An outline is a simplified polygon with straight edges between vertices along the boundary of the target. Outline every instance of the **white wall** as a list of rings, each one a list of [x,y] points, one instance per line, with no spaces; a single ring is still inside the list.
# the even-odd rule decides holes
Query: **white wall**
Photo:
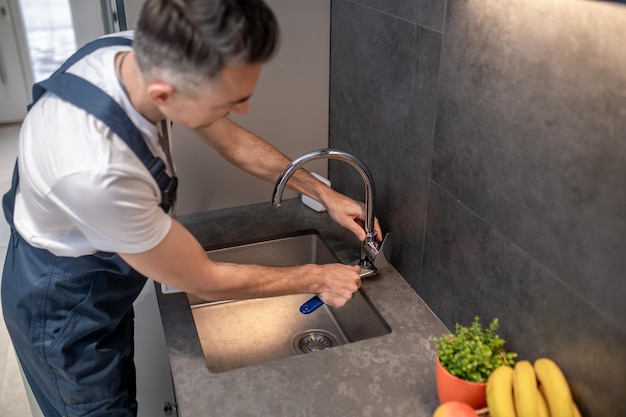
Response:
[[[105,34],[100,4],[99,0],[69,0],[70,7],[72,14],[72,25],[74,29],[77,47],[81,47],[88,42],[93,40]]]
[[[136,25],[141,8],[143,4],[143,0],[125,0],[124,5],[125,9],[126,21],[128,29],[134,29]]]

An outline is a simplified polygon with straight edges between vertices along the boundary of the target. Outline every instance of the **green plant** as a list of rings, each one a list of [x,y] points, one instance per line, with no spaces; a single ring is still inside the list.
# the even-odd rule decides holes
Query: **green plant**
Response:
[[[449,334],[433,338],[435,342],[439,360],[444,368],[453,375],[464,380],[475,382],[486,382],[490,374],[498,367],[502,365],[512,366],[517,355],[513,352],[506,353],[503,348],[506,341],[498,336],[497,331],[499,326],[498,319],[494,318],[488,328],[483,329],[480,319],[477,315],[470,327],[466,327],[456,323],[455,334]]]

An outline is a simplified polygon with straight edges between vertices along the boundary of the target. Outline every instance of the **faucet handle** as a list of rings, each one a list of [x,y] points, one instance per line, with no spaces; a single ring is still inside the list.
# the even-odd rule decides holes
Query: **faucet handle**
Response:
[[[384,238],[382,242],[378,248],[378,252],[373,261],[375,267],[378,269],[386,267],[389,263],[391,256],[392,249],[394,241],[394,235],[390,233],[387,233]]]
[[[369,269],[375,271],[388,265],[393,244],[393,235],[388,232],[380,245],[375,242],[374,238],[370,239],[363,243],[362,250],[361,264],[362,268]]]

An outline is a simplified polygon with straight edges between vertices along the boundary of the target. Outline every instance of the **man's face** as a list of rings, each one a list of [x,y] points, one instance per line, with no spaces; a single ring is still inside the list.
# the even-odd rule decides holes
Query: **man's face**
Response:
[[[219,75],[208,84],[201,86],[195,97],[189,97],[177,91],[172,94],[169,100],[158,107],[167,119],[192,129],[201,129],[209,126],[216,121],[231,113],[244,114],[248,112],[249,100],[253,92],[261,72],[261,65],[249,64],[237,66],[226,66]]]

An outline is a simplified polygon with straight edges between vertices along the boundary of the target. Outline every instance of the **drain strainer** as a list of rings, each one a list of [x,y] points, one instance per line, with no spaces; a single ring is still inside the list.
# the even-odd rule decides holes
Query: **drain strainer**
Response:
[[[337,339],[331,332],[316,329],[303,332],[296,336],[293,343],[295,350],[299,353],[309,353],[330,348],[339,344]]]

